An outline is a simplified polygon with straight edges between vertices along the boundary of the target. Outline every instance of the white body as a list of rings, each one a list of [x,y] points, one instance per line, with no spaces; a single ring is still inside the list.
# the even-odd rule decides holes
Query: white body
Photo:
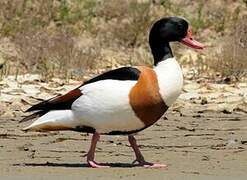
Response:
[[[137,118],[129,103],[129,93],[132,87],[135,85],[136,81],[104,80],[82,86],[80,89],[83,95],[78,98],[72,105],[72,110],[61,110],[51,111],[41,117],[28,127],[24,129],[37,130],[42,129],[42,126],[47,125],[52,125],[56,126],[63,125],[67,127],[85,126],[92,127],[100,133],[107,133],[120,130],[124,132],[140,129],[144,127],[144,123]]]
[[[140,129],[144,127],[144,123],[139,120],[136,116],[129,103],[129,93],[132,87],[135,85],[136,81],[129,81],[107,80],[99,81],[95,83],[89,84],[80,88],[83,95],[75,101],[72,105],[72,109],[75,113],[78,119],[80,119],[81,123],[86,125],[90,127],[94,127],[98,132],[106,133],[112,131],[127,131],[136,130]]]
[[[136,116],[129,103],[129,95],[131,88],[135,85],[137,81],[104,80],[102,80],[80,87],[82,94],[72,105],[71,110],[61,110],[51,111],[41,117],[24,130],[41,130],[43,125],[55,126],[59,125],[73,128],[77,126],[86,126],[94,128],[98,133],[108,133],[114,131],[120,131],[124,132],[137,130],[145,127],[145,124]],[[177,62],[173,57],[159,63],[154,69],[157,74],[158,81],[161,95],[165,103],[169,106],[174,102],[181,92],[183,82],[183,78],[181,69]]]

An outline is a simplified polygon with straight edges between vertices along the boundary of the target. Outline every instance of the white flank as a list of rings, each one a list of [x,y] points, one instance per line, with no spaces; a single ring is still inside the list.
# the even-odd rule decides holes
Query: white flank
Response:
[[[80,88],[83,95],[75,101],[72,105],[72,109],[77,119],[84,125],[95,128],[98,132],[103,133],[107,133],[113,131],[131,131],[143,128],[145,126],[143,122],[137,118],[129,103],[129,94],[131,89],[136,83],[136,81],[130,81],[108,80],[103,80],[105,81],[100,81],[83,86]]]
[[[140,129],[145,126],[141,120],[137,118],[129,103],[129,93],[131,89],[136,83],[136,81],[103,80],[83,86],[80,89],[83,95],[76,100],[72,105],[72,110],[61,110],[51,111],[41,117],[28,127],[23,130],[42,130],[42,126],[48,125],[49,126],[62,126],[71,127],[82,126],[86,126],[94,128],[97,132],[102,133],[108,133],[114,131],[132,131]]]
[[[156,67],[154,69],[157,75],[158,79],[159,86],[160,90],[160,93],[163,99],[167,106],[171,106],[172,104],[177,98],[181,93],[183,84],[183,76],[182,71],[179,65],[175,59],[176,58],[171,58],[167,59],[158,63]]]

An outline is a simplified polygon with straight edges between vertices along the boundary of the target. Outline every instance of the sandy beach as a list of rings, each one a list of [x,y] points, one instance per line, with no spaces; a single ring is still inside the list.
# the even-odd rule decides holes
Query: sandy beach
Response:
[[[161,119],[153,126],[141,132],[136,136],[138,140],[140,147],[147,160],[154,162],[164,163],[168,165],[166,169],[151,169],[135,167],[130,163],[134,160],[134,155],[127,141],[127,136],[102,136],[100,143],[98,144],[96,157],[97,161],[110,165],[110,168],[98,169],[88,168],[85,162],[85,155],[90,142],[90,135],[73,132],[25,133],[20,130],[25,124],[20,124],[14,119],[1,119],[0,150],[1,148],[0,167],[1,179],[66,179],[70,178],[77,179],[151,179],[242,179],[246,179],[247,175],[246,171],[247,165],[247,128],[246,115],[242,114],[206,113],[194,112],[185,108],[182,112],[168,111],[165,118]]]

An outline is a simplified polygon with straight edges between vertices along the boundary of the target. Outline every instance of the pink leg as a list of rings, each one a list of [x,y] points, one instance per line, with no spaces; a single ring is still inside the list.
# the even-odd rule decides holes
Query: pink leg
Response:
[[[135,153],[136,159],[133,163],[138,162],[138,164],[136,165],[145,167],[158,168],[163,168],[167,166],[163,164],[156,164],[148,162],[146,162],[144,158],[139,149],[138,145],[137,145],[135,137],[131,135],[129,135],[128,138],[129,142]]]
[[[95,153],[96,146],[97,142],[100,138],[100,137],[99,133],[95,132],[92,137],[91,142],[90,148],[87,154],[87,162],[89,166],[93,168],[98,168],[107,167],[109,166],[104,166],[100,165],[94,161]]]

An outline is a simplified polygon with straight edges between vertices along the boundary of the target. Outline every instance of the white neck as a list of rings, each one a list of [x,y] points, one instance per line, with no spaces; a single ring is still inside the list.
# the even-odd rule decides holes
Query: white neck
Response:
[[[169,58],[165,60],[158,63],[154,68],[155,71],[157,75],[160,91],[160,93],[163,99],[167,106],[171,106],[172,104],[177,98],[180,94],[182,90],[183,82],[183,76],[182,71],[179,65],[175,59],[174,56],[173,58]]]

